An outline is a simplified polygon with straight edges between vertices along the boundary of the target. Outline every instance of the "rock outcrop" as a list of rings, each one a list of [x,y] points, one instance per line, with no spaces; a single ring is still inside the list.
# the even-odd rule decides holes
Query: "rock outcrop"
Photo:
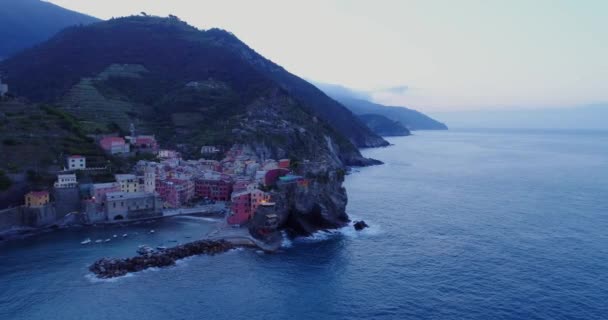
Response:
[[[176,261],[191,256],[204,254],[211,255],[222,253],[234,248],[234,245],[226,241],[221,240],[217,241],[207,240],[202,240],[158,251],[151,251],[147,250],[138,256],[124,259],[103,258],[90,265],[89,270],[99,278],[111,278],[123,276],[128,273],[137,272],[150,268],[168,267],[174,265]]]

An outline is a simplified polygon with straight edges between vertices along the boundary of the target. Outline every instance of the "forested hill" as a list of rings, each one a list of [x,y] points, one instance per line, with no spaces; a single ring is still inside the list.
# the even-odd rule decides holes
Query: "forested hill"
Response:
[[[0,63],[0,69],[5,75],[13,94],[26,97],[35,102],[55,103],[62,109],[80,119],[85,131],[102,133],[110,128],[126,129],[132,122],[142,131],[157,134],[162,142],[173,145],[191,145],[193,149],[205,143],[225,144],[248,141],[257,137],[268,145],[277,146],[308,156],[321,148],[338,154],[345,163],[356,164],[361,162],[361,157],[356,147],[382,146],[388,143],[369,129],[347,109],[310,84],[259,55],[230,33],[219,29],[201,31],[172,16],[165,18],[145,16],[132,16],[81,26],[70,27],[46,42],[23,52]]]
[[[27,48],[31,47],[48,39],[59,31],[69,26],[81,24],[87,24],[99,21],[99,19],[69,10],[63,8],[50,3],[38,0],[0,0],[0,60]]]

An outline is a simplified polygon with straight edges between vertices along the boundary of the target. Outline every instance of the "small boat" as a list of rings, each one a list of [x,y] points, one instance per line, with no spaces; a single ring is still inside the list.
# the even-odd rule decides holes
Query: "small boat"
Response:
[[[89,238],[85,239],[85,240],[81,242],[81,245],[85,245],[90,243],[93,241]]]
[[[96,243],[100,243],[104,241],[102,239],[98,239],[94,242]]]
[[[113,238],[117,238],[118,237],[115,233],[113,236]]]
[[[107,240],[106,238],[104,242],[108,242],[112,240],[108,238]]]
[[[154,229],[150,230],[149,233],[152,233],[150,234],[155,233],[155,230]]]
[[[128,236],[128,234],[123,234],[122,237],[124,238]]]

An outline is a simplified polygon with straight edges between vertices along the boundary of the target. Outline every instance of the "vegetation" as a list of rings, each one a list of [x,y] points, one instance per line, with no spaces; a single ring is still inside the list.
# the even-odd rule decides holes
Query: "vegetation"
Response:
[[[2,191],[6,190],[10,188],[12,184],[12,182],[9,177],[8,177],[4,171],[0,170],[0,191]]]
[[[147,16],[135,16],[66,29],[48,42],[0,63],[0,68],[10,74],[12,90],[35,101],[59,102],[61,109],[79,118],[79,128],[86,133],[101,133],[116,130],[126,131],[131,123],[136,125],[138,132],[156,134],[162,144],[170,146],[191,146],[186,155],[204,144],[226,146],[245,138],[259,138],[269,145],[290,144],[290,148],[300,147],[296,140],[308,138],[304,135],[288,138],[280,134],[267,135],[251,131],[247,135],[235,134],[249,119],[249,107],[277,91],[290,98],[284,115],[292,118],[301,117],[298,121],[330,137],[338,144],[340,153],[359,155],[353,143],[362,146],[382,145],[387,143],[374,134],[345,108],[305,81],[291,74],[258,54],[228,32],[217,29],[201,31],[181,21],[177,17],[163,18]],[[305,156],[310,150],[305,146],[298,151]]]

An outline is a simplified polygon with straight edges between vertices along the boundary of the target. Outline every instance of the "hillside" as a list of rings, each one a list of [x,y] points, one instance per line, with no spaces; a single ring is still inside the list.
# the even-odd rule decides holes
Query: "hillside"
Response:
[[[88,132],[101,132],[110,125],[126,130],[131,122],[142,132],[157,134],[163,144],[183,147],[185,153],[194,152],[202,144],[228,145],[232,143],[250,142],[252,134],[261,136],[251,128],[251,106],[265,100],[284,102],[283,113],[300,115],[290,124],[298,129],[299,134],[309,133],[315,136],[316,143],[335,153],[347,164],[361,164],[362,159],[356,147],[366,147],[386,145],[385,141],[369,129],[348,110],[305,81],[293,75],[256,53],[228,32],[216,29],[201,31],[173,17],[167,18],[132,16],[89,25],[68,28],[47,42],[0,63],[0,70],[4,71],[12,93],[39,102],[53,102],[59,104],[62,109],[78,117]],[[288,139],[294,144],[282,147],[290,151],[302,145],[295,136]],[[263,139],[281,141],[288,137],[279,132]],[[286,126],[279,117],[274,125]]]
[[[364,93],[360,93],[341,86],[321,83],[315,84],[328,95],[339,102],[356,114],[378,114],[399,122],[404,126],[410,130],[448,130],[446,125],[422,113],[412,109],[398,106],[387,106],[375,103],[369,101],[369,98]]]
[[[64,167],[65,156],[73,154],[79,154],[87,157],[87,162],[93,167],[104,167],[108,165],[107,158],[91,139],[87,137],[75,118],[51,106],[31,104],[21,100],[9,100],[5,99],[0,101],[0,208],[21,203],[23,193],[32,188],[48,188],[56,178],[53,173]]]
[[[38,0],[0,0],[0,40],[0,60],[8,57],[24,49],[31,47],[48,39],[59,31],[69,26],[84,24],[100,21],[98,19],[89,16],[65,9],[50,3]]]
[[[400,122],[392,120],[384,116],[376,114],[363,114],[358,116],[372,131],[379,135],[384,137],[393,136],[407,136],[411,134],[409,130],[403,126]]]

